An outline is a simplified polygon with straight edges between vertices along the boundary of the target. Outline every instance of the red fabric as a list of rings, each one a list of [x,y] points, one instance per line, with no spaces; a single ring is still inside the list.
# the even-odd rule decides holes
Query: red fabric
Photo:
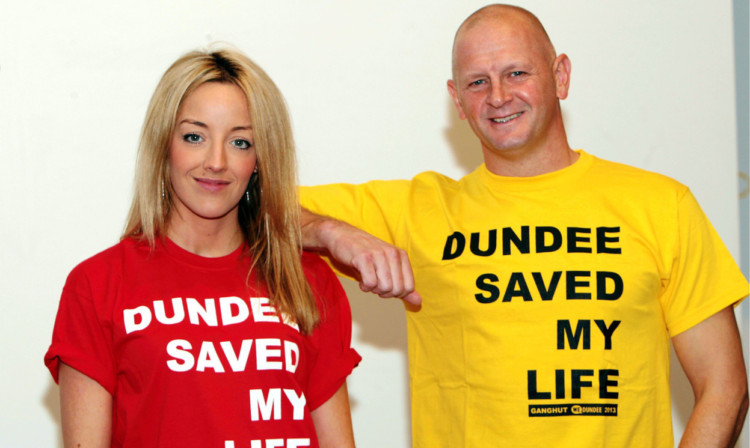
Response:
[[[333,273],[319,257],[305,252],[302,257],[305,272],[318,300],[322,321],[309,337],[302,336],[295,328],[277,321],[267,302],[267,293],[256,285],[254,276],[247,281],[248,261],[239,250],[221,258],[205,258],[189,253],[168,240],[152,249],[133,240],[126,240],[80,264],[70,273],[62,294],[51,345],[44,360],[56,381],[60,360],[97,381],[114,396],[112,447],[266,447],[265,440],[284,439],[284,446],[318,446],[310,411],[327,401],[361,359],[351,347],[351,316],[347,298]],[[275,398],[279,405],[263,407]],[[307,400],[304,407],[299,404],[302,396]],[[295,416],[295,399],[299,414]]]

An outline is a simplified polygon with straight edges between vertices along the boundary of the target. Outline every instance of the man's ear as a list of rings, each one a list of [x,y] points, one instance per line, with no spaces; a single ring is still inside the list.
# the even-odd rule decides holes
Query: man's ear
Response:
[[[466,119],[466,115],[465,115],[458,98],[458,94],[455,83],[452,78],[447,81],[447,87],[450,95],[458,112],[459,117],[462,121]]]
[[[567,97],[570,84],[571,66],[571,62],[565,53],[558,55],[553,64],[553,71],[555,76],[556,86],[556,94],[558,99],[563,100]]]

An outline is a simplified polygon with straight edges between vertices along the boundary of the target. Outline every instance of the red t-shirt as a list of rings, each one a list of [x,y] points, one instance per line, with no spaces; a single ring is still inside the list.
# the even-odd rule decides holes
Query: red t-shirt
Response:
[[[317,299],[322,321],[307,338],[292,325],[284,323],[269,302],[264,287],[256,285],[253,275],[248,279],[249,261],[239,250],[220,258],[205,258],[186,251],[170,241],[158,242],[152,251],[147,244],[127,239],[81,263],[69,275],[61,297],[51,345],[44,360],[56,381],[60,360],[99,382],[113,396],[112,447],[216,447],[221,448],[318,447],[310,412],[328,400],[362,358],[351,348],[351,314],[346,296],[334,274],[317,255],[303,253],[302,265]]]

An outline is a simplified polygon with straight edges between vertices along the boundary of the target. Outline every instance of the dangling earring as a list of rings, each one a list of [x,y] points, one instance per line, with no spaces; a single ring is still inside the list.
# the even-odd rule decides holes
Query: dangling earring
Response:
[[[259,174],[256,167],[249,180],[246,190],[245,195],[245,199],[250,215],[251,216],[255,216],[260,208],[261,194],[261,190],[259,186]]]
[[[244,196],[244,200],[241,196],[239,203],[239,214],[240,222],[250,226],[248,229],[255,228],[254,226],[258,225],[258,216],[260,208],[260,203],[261,199],[258,186],[259,180],[259,174],[256,167],[248,181]]]
[[[164,181],[162,178],[161,183],[161,197],[162,201],[165,201],[166,197],[165,190]]]

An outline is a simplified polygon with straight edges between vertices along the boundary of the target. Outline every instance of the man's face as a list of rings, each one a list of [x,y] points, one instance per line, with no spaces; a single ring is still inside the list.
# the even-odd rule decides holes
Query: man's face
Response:
[[[555,120],[561,125],[560,113],[558,100],[567,96],[567,76],[569,72],[569,63],[564,55],[555,59],[551,46],[545,46],[546,41],[533,26],[521,20],[493,21],[487,20],[463,32],[456,43],[454,79],[448,82],[449,90],[458,109],[461,119],[467,119],[474,132],[479,138],[485,152],[511,154],[544,149]],[[566,70],[564,82],[560,82],[559,69],[562,61]]]

